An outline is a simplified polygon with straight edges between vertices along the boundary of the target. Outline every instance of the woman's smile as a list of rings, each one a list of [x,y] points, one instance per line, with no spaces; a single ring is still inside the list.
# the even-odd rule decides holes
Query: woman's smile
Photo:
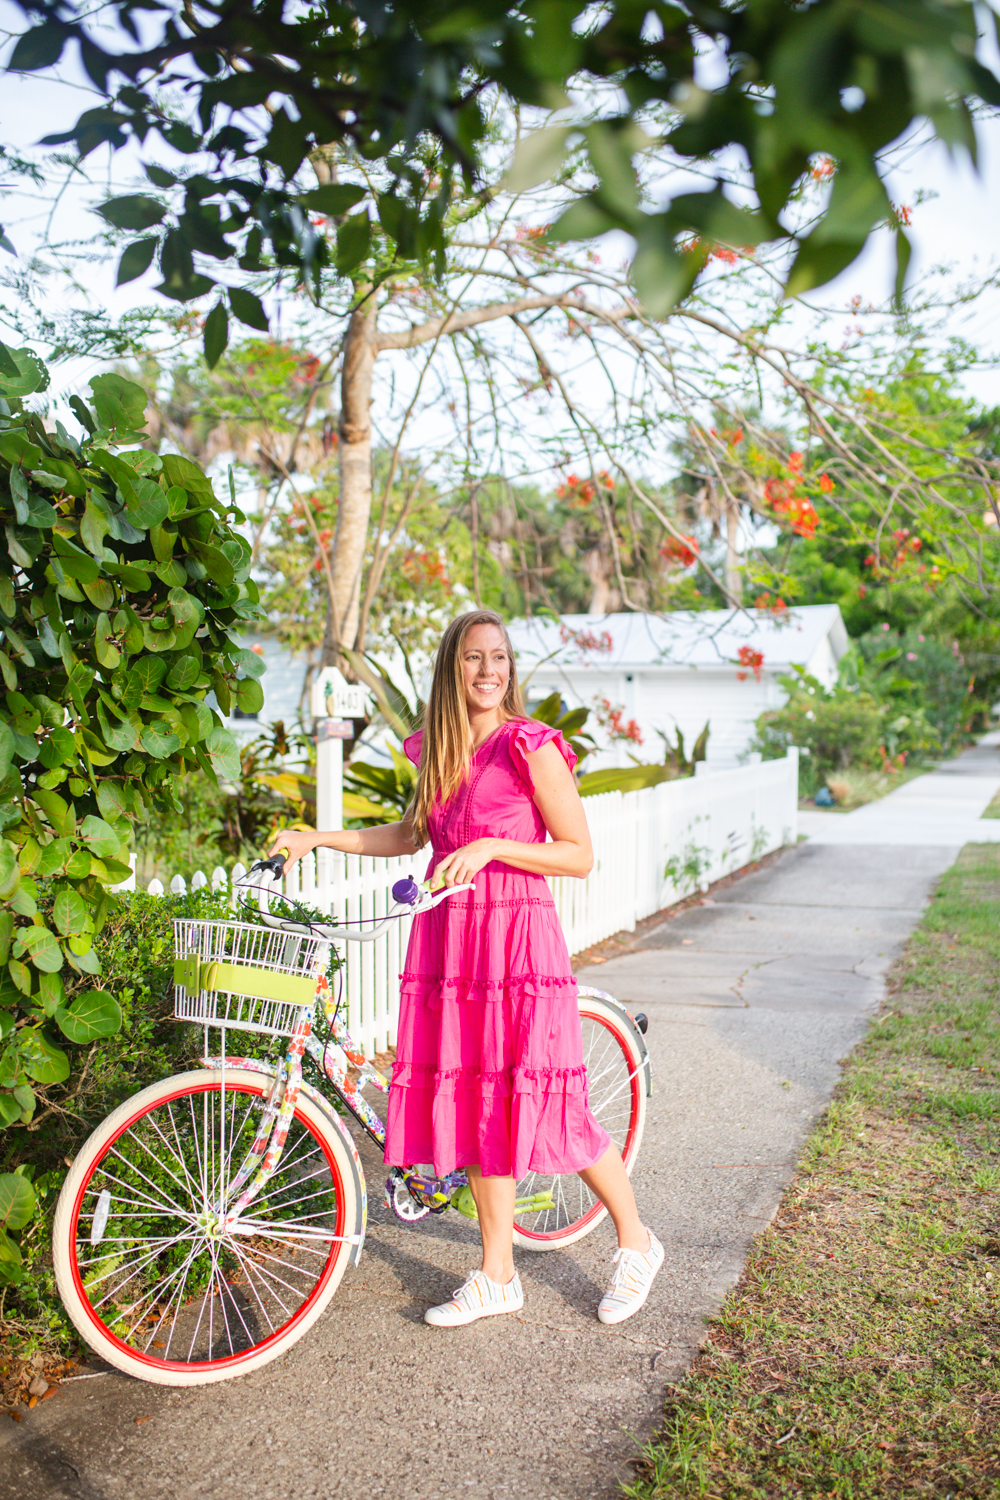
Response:
[[[475,625],[468,631],[462,655],[462,665],[467,706],[475,710],[482,709],[496,712],[503,701],[509,685],[511,664],[508,655],[505,638],[500,630],[488,624]]]

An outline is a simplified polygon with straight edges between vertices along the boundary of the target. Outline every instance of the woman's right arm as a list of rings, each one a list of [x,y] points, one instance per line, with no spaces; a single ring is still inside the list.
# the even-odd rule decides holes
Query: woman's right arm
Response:
[[[327,848],[346,853],[390,858],[414,854],[418,851],[408,813],[401,822],[356,830],[341,830],[328,832],[284,830],[275,836],[268,858],[282,851],[287,851],[286,871],[312,849]]]

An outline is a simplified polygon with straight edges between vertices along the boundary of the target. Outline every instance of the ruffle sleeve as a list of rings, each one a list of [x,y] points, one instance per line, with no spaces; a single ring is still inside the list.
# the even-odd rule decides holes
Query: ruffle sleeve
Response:
[[[420,762],[423,733],[421,729],[405,739],[403,745],[404,753],[413,764],[419,766]]]
[[[535,790],[527,757],[529,753],[537,751],[545,744],[551,741],[555,743],[571,772],[576,764],[577,757],[559,730],[535,720],[527,720],[520,723],[511,735],[509,747],[512,761],[528,793],[533,796]]]

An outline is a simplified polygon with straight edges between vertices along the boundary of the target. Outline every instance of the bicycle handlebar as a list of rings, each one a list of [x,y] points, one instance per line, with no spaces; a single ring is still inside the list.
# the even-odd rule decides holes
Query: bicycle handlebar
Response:
[[[416,915],[430,910],[459,891],[475,889],[472,884],[455,884],[435,893],[420,887],[411,876],[396,882],[392,888],[394,900],[389,912],[370,930],[314,923],[300,923],[272,915],[269,909],[272,882],[279,880],[283,874],[286,862],[279,854],[271,858],[254,863],[243,879],[237,883],[237,890],[256,890],[259,911],[268,925],[287,931],[318,935],[331,941],[340,938],[362,942],[375,940],[394,921],[406,915]],[[250,883],[250,877],[259,873],[265,875],[265,881]]]

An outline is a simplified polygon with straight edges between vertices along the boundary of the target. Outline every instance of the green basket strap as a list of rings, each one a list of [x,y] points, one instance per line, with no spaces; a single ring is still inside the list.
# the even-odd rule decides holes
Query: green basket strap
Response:
[[[315,996],[316,982],[313,978],[296,976],[250,966],[203,959],[196,953],[174,961],[174,983],[190,993],[202,991],[219,991],[272,1001],[302,1005],[310,1004]]]

